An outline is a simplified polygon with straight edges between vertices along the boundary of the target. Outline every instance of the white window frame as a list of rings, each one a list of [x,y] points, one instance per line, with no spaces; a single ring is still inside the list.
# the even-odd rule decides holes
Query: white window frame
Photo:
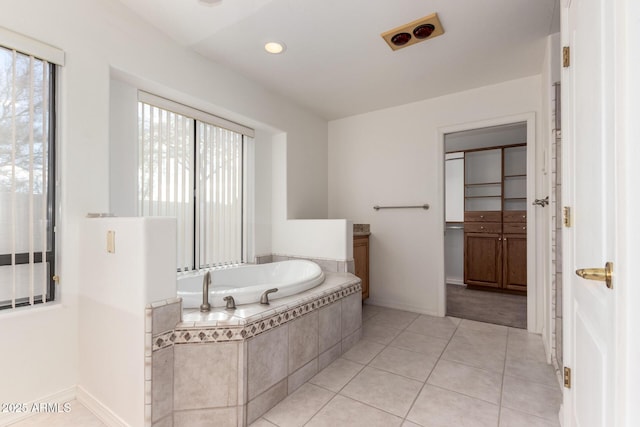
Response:
[[[246,263],[249,257],[251,249],[251,242],[248,224],[253,211],[252,198],[248,197],[252,186],[250,182],[253,176],[252,168],[253,162],[253,139],[256,133],[253,129],[231,121],[141,90],[138,93],[138,101],[188,118],[193,120],[194,139],[193,156],[193,161],[195,165],[191,171],[194,182],[194,200],[193,204],[195,212],[194,219],[192,224],[194,244],[192,261],[190,266],[178,264],[178,272],[182,272],[210,268],[222,267],[239,263]],[[200,169],[201,163],[198,158],[198,141],[200,137],[197,129],[200,124],[210,125],[242,135],[242,149],[241,178],[242,196],[240,245],[242,253],[240,259],[232,263],[212,264],[203,264],[200,251],[202,240],[212,238],[200,234],[201,216],[199,206],[201,194]],[[138,196],[138,215],[142,215],[140,199],[140,182],[138,182],[137,190]],[[139,126],[139,132],[138,143],[141,144],[141,131]],[[138,163],[138,168],[142,167],[142,158]],[[179,259],[183,258],[181,254],[177,254]],[[138,120],[140,125],[140,116]]]
[[[65,54],[62,50],[24,35],[17,33],[6,28],[0,26],[0,46],[19,55],[29,57],[33,67],[34,61],[39,61],[48,68],[47,82],[50,89],[45,96],[48,117],[47,126],[47,157],[46,161],[47,181],[46,200],[42,201],[46,220],[42,220],[38,213],[38,217],[31,207],[29,216],[42,223],[43,239],[49,240],[43,235],[50,234],[50,245],[45,249],[35,247],[33,243],[33,232],[30,231],[30,248],[27,253],[16,253],[16,246],[9,255],[12,268],[13,294],[8,304],[4,303],[0,305],[0,309],[11,311],[19,307],[32,307],[38,304],[54,301],[58,292],[55,273],[56,269],[56,245],[57,235],[55,231],[55,224],[57,205],[56,192],[57,188],[56,165],[57,152],[56,135],[57,123],[56,110],[58,91],[57,76],[57,67],[64,66]],[[30,270],[29,279],[29,296],[17,295],[18,279],[16,269],[17,265],[29,265]],[[34,281],[36,264],[43,264],[37,269],[46,271],[43,278],[42,287]],[[49,262],[49,267],[43,266]]]

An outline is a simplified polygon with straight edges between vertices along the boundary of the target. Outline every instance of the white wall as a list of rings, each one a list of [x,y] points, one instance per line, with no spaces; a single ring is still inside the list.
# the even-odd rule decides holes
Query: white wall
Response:
[[[145,405],[144,397],[145,377],[145,306],[153,302],[176,297],[176,223],[174,218],[98,218],[83,220],[81,226],[81,239],[78,245],[83,248],[79,262],[80,277],[82,282],[79,300],[79,338],[81,355],[79,359],[78,398],[90,408],[108,419],[119,419],[124,425],[139,426],[144,425]],[[107,251],[107,231],[115,232],[115,250],[112,254]]]
[[[271,189],[275,192],[289,193],[286,198],[289,215],[300,218],[327,217],[327,122],[241,76],[179,46],[130,12],[117,0],[28,0],[3,0],[1,4],[0,25],[57,47],[66,52],[66,64],[59,72],[59,211],[57,233],[59,254],[57,272],[61,278],[60,306],[53,308],[39,308],[28,313],[12,314],[0,313],[0,341],[11,344],[12,352],[0,351],[0,365],[5,368],[0,389],[0,401],[31,401],[73,387],[78,381],[78,355],[82,356],[85,344],[78,345],[78,295],[83,285],[78,262],[82,253],[80,227],[86,212],[107,212],[110,208],[109,185],[110,173],[109,152],[110,116],[110,86],[112,77],[129,76],[150,91],[194,106],[262,130],[277,129],[286,132],[286,151],[288,178],[285,188]],[[262,222],[259,233],[268,237],[269,206],[255,216]],[[270,156],[270,150],[260,147],[256,155]]]
[[[439,309],[444,279],[443,238],[444,216],[443,149],[438,142],[438,128],[532,112],[540,113],[540,76],[530,77],[334,121],[329,123],[329,218],[350,218],[355,223],[371,223],[370,302],[437,315],[445,314]],[[373,205],[413,205],[429,203],[431,210],[397,210],[373,211]]]
[[[291,205],[287,203],[288,194],[280,191],[274,191],[272,201],[272,241],[271,250],[273,254],[289,256],[293,255],[311,258],[320,258],[347,261],[353,259],[353,231],[352,222],[344,219],[327,220],[291,219],[291,211],[287,212],[287,207]],[[291,182],[288,178],[289,171],[287,152],[287,137],[284,133],[273,137],[272,152],[272,189],[279,189],[285,187],[286,182]]]

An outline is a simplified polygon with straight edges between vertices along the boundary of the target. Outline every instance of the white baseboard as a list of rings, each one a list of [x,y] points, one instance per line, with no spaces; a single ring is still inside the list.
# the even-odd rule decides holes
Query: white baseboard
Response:
[[[461,286],[465,286],[464,280],[463,279],[447,278],[446,281],[447,284],[449,284]]]
[[[110,427],[132,427],[128,424],[117,415],[88,392],[79,385],[77,388],[77,400],[90,410],[91,412],[105,424]]]
[[[379,306],[400,310],[429,315],[431,316],[440,317],[436,312],[425,310],[423,308],[401,303],[395,303],[392,301],[381,300],[371,297],[365,300],[365,304],[369,304]]]
[[[49,395],[39,399],[34,400],[30,402],[24,402],[24,407],[28,410],[25,412],[0,413],[0,426],[7,426],[28,418],[38,414],[38,412],[33,412],[28,409],[41,404],[62,404],[70,401],[76,399],[76,387],[74,386]]]

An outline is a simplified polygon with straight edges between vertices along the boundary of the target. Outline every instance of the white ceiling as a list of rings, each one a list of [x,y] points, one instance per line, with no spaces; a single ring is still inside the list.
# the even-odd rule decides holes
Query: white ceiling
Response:
[[[254,80],[328,119],[339,118],[541,73],[545,36],[559,31],[559,0],[228,0],[206,7],[197,0],[119,0],[143,18],[183,45]],[[442,36],[393,52],[379,35],[383,32],[430,14],[437,11],[446,33]],[[269,55],[263,49],[264,42],[272,40],[283,41],[288,48],[283,55]]]

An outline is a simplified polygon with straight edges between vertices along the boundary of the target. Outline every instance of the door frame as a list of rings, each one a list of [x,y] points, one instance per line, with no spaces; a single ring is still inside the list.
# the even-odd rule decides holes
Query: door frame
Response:
[[[498,117],[491,119],[483,120],[439,127],[437,130],[438,154],[441,159],[439,175],[442,181],[442,216],[444,220],[444,191],[445,179],[444,166],[445,150],[444,146],[446,134],[483,128],[526,122],[527,128],[527,251],[527,328],[530,332],[541,333],[543,328],[544,318],[544,288],[543,283],[537,283],[537,277],[544,278],[544,265],[537,263],[538,256],[537,251],[538,244],[537,239],[543,238],[536,232],[537,216],[544,214],[529,202],[535,200],[536,194],[537,171],[541,168],[537,164],[537,127],[535,111],[520,114]],[[446,277],[444,277],[439,286],[438,299],[438,313],[444,316],[446,312]],[[441,221],[441,229],[444,236],[445,230],[445,222]],[[444,257],[441,271],[445,271]],[[444,242],[442,249],[444,254]]]
[[[615,106],[617,113],[614,120],[617,130],[617,153],[620,161],[617,165],[616,178],[619,184],[616,207],[618,229],[617,242],[618,264],[614,273],[618,291],[616,299],[616,320],[619,330],[618,337],[621,347],[617,354],[618,377],[620,381],[617,402],[616,412],[620,414],[620,425],[631,427],[640,424],[640,406],[637,401],[640,391],[640,365],[638,361],[640,354],[640,337],[636,330],[640,322],[640,311],[638,307],[640,300],[640,289],[636,265],[640,255],[640,222],[637,218],[637,214],[640,210],[640,199],[638,195],[637,184],[640,180],[640,169],[637,164],[640,157],[640,122],[638,118],[640,114],[640,81],[637,77],[640,72],[640,29],[637,24],[640,14],[640,3],[635,0],[624,0],[614,4],[614,13],[617,26],[615,34],[616,44],[616,101]]]

